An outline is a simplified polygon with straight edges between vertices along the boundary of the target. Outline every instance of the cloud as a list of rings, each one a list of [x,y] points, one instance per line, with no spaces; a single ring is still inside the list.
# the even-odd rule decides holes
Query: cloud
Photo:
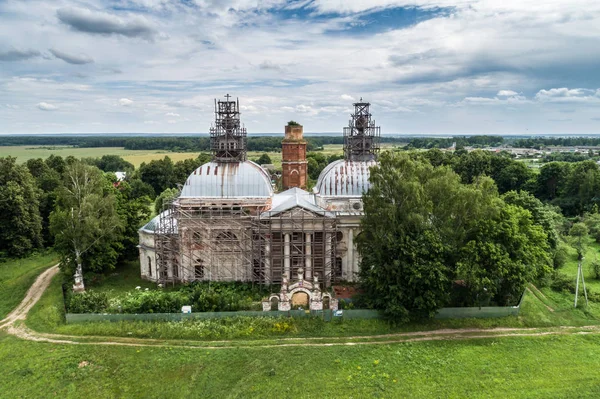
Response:
[[[535,97],[537,101],[546,102],[566,103],[575,102],[579,103],[594,102],[600,102],[600,89],[594,90],[581,88],[571,89],[563,87],[564,88],[554,88],[547,90],[543,89],[538,92]]]
[[[517,92],[510,90],[500,90],[497,94],[498,97],[508,97],[517,96],[518,94]]]
[[[343,100],[346,101],[355,101],[355,98],[352,96],[347,94],[343,94],[339,97]]]
[[[58,109],[58,107],[52,104],[45,102],[41,102],[37,104],[37,108],[44,111],[54,111]]]
[[[280,65],[276,64],[271,61],[267,60],[266,60],[259,64],[259,68],[262,70],[281,70],[282,68]]]
[[[171,112],[167,113],[166,112],[165,116],[176,117],[180,117],[180,114]]]
[[[134,102],[133,100],[126,98],[122,98],[119,100],[119,104],[123,106],[129,106],[133,104]]]
[[[66,53],[56,49],[48,49],[55,57],[60,59],[70,64],[79,65],[93,63],[94,61],[92,58],[84,54],[80,54],[78,55]]]
[[[78,31],[93,34],[110,35],[114,34],[129,37],[140,37],[151,41],[157,32],[154,28],[146,19],[139,16],[132,16],[126,19],[108,13],[80,8],[69,7],[57,9],[57,17],[63,23]]]
[[[0,51],[0,61],[20,61],[25,60],[36,57],[38,57],[42,54],[38,51],[30,49],[24,50],[15,49],[11,49],[3,52]]]

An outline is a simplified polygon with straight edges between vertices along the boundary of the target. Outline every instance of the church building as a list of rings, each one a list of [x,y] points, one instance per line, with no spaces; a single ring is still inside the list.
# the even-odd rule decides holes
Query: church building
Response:
[[[380,129],[371,118],[369,102],[356,102],[349,124],[344,130],[344,159],[333,162],[322,171],[312,192],[306,191],[307,177],[306,143],[301,125],[291,121],[285,128],[285,136],[282,142],[282,192],[275,192],[269,173],[259,165],[247,159],[246,131],[240,120],[239,101],[233,101],[227,95],[225,100],[215,101],[215,121],[210,130],[212,161],[199,167],[188,177],[178,197],[162,212],[139,230],[141,274],[143,278],[165,284],[200,280],[253,282],[261,284],[280,284],[297,279],[316,282],[324,289],[338,282],[357,280],[359,256],[355,246],[355,238],[360,232],[360,222],[363,212],[361,196],[369,189],[370,168],[377,163]]]

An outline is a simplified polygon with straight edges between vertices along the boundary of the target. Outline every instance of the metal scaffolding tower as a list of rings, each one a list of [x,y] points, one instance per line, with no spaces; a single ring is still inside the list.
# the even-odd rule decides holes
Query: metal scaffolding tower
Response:
[[[230,101],[231,96],[227,93],[225,101],[215,99],[215,123],[210,127],[211,147],[214,162],[242,162],[246,160],[247,137],[246,128],[242,126],[240,121],[239,100],[234,101]]]
[[[376,159],[380,149],[379,143],[380,133],[380,127],[375,125],[375,123],[370,112],[370,103],[363,102],[361,97],[360,102],[353,103],[355,110],[349,122],[349,126],[344,128],[344,156],[346,160],[353,161],[368,161]]]

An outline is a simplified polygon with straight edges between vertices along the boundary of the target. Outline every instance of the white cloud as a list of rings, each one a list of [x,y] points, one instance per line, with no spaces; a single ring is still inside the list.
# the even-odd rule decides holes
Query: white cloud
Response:
[[[119,104],[123,106],[129,106],[133,104],[134,102],[133,100],[126,98],[122,98],[119,100]]]
[[[37,104],[37,108],[44,111],[54,111],[58,109],[58,107],[52,104],[45,102],[41,102]]]
[[[176,117],[180,117],[180,114],[172,112],[169,112],[165,114],[165,116]]]
[[[574,89],[562,88],[553,88],[548,90],[543,89],[538,92],[535,97],[538,100],[544,102],[574,102],[578,103],[593,102],[600,102],[600,89],[595,90],[579,88]]]
[[[355,101],[355,98],[352,96],[347,94],[343,94],[339,97],[343,100],[346,101]]]
[[[511,90],[499,90],[497,94],[498,97],[510,97],[517,96],[519,93],[516,92]]]

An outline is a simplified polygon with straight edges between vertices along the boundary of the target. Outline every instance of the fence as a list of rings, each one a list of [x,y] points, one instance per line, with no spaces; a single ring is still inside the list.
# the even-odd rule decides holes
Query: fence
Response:
[[[191,313],[187,314],[179,313],[129,314],[76,314],[66,313],[66,323],[75,323],[109,321],[113,322],[120,321],[178,321],[192,319],[209,319],[235,317],[318,317],[328,321],[338,318],[346,320],[359,319],[383,319],[383,315],[378,310],[362,309],[348,309],[350,310],[336,311],[327,310],[321,311],[295,310],[287,311],[271,311],[267,312],[259,311],[213,312]],[[489,307],[447,308],[440,309],[435,317],[437,319],[460,318],[487,318],[513,316],[518,316],[525,294],[524,292],[517,306],[503,307]]]

